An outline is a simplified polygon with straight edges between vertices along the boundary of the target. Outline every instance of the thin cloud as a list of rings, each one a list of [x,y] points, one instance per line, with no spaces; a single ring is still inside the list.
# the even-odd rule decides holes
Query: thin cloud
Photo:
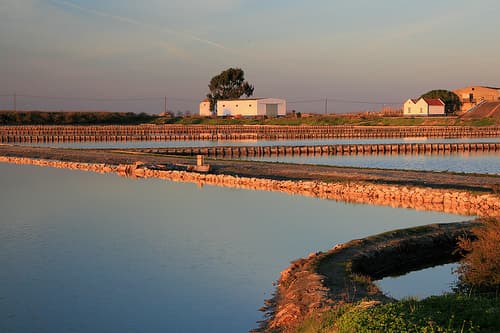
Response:
[[[179,36],[183,37],[208,45],[212,46],[217,48],[226,50],[225,46],[219,43],[206,39],[201,38],[195,35],[183,32],[178,31],[168,28],[161,28],[138,21],[128,17],[121,16],[115,15],[89,8],[86,8],[71,2],[63,0],[49,0],[57,5],[69,7],[96,16],[108,18],[123,23],[137,26],[142,27],[160,32],[166,32],[170,34]]]
[[[391,41],[403,40],[415,37],[416,36],[421,36],[437,30],[442,27],[448,25],[454,21],[458,21],[464,18],[465,15],[461,9],[442,15],[442,14],[429,18],[428,20],[410,24],[391,29],[391,31],[385,31],[383,37],[378,41],[393,42]]]

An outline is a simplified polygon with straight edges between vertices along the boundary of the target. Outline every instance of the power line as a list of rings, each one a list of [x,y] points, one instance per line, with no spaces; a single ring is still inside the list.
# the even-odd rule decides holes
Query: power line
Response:
[[[368,101],[352,100],[348,100],[333,98],[326,98],[330,101],[341,103],[346,103],[365,104],[378,104],[382,105],[387,104],[402,104],[402,102],[397,102],[391,101],[393,102],[384,101],[386,102],[378,101]]]
[[[77,97],[70,97],[50,96],[28,95],[21,95],[21,94],[17,96],[19,96],[29,98],[47,99],[56,100],[69,100],[92,101],[102,102],[109,101],[115,102],[124,101],[137,101],[156,100],[160,100],[161,98],[147,98],[142,97],[126,98],[99,98]]]
[[[133,97],[81,97],[40,95],[30,94],[15,94],[19,97],[46,99],[72,100],[93,101],[135,101],[158,100],[164,100],[165,96],[161,96],[155,97],[156,96],[139,97],[141,96]],[[323,102],[327,99],[332,102],[343,103],[370,104],[401,104],[401,102],[387,101],[377,101],[355,100],[327,97],[326,98],[308,99],[298,99],[290,98],[291,100],[286,102],[290,104]],[[200,102],[196,99],[184,98],[175,98],[166,96],[169,100],[191,102]],[[11,92],[10,94],[0,94],[0,97],[5,97],[14,96]]]
[[[323,99],[316,99],[314,100],[305,100],[287,101],[287,104],[294,104],[309,103],[322,102],[325,100]]]
[[[17,97],[33,98],[51,100],[85,101],[104,102],[113,102],[144,101],[155,101],[153,100],[163,101],[166,96],[156,97],[128,97],[124,98],[108,97],[99,98],[91,97],[78,97],[56,96],[41,95],[21,94],[16,94]],[[184,98],[167,98],[173,101],[196,102],[200,101],[192,99]],[[14,95],[11,94],[1,94],[0,96],[5,97],[9,97]]]
[[[334,98],[326,97],[328,98],[319,99],[299,100],[295,100],[287,101],[287,104],[291,104],[312,103],[325,103],[325,101],[337,103],[359,104],[370,104],[385,105],[389,105],[402,104],[402,102],[397,102],[391,101],[393,102],[385,101],[370,101],[354,100],[350,100]]]

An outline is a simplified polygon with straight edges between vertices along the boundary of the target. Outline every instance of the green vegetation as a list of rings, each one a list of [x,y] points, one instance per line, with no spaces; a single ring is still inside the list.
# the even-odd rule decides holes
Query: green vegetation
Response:
[[[500,218],[483,218],[477,226],[472,229],[474,238],[461,237],[458,248],[466,254],[458,271],[460,282],[456,288],[456,292],[440,296],[434,296],[421,300],[411,298],[384,304],[374,301],[364,301],[356,303],[348,303],[319,315],[313,315],[304,320],[296,332],[307,333],[314,332],[318,333],[387,332],[440,332],[447,333],[458,332],[500,332],[500,300],[499,296],[500,276]],[[364,285],[371,283],[370,278],[365,276],[355,275],[352,280]],[[378,237],[382,237],[398,231],[390,231]],[[414,232],[426,230],[417,228]],[[346,267],[349,272],[351,267]]]
[[[240,68],[228,68],[212,78],[209,84],[210,93],[206,95],[210,102],[210,109],[214,111],[217,100],[230,99],[237,99],[244,95],[248,97],[252,95],[255,88],[244,79],[244,71]]]
[[[158,118],[154,123],[161,124],[180,124],[189,125],[193,124],[216,125],[278,125],[289,126],[312,125],[324,125],[337,126],[341,125],[360,126],[485,126],[500,125],[500,119],[491,118],[487,118],[475,120],[467,120],[454,117],[417,117],[413,118],[409,117],[385,117],[378,115],[365,114],[361,115],[317,115],[304,117],[262,118],[246,118],[242,117],[226,118],[194,117],[186,117]]]
[[[465,121],[464,120],[464,124],[468,124],[470,126],[489,126],[496,125],[500,124],[500,119],[492,118],[483,118],[479,119],[469,119]]]
[[[500,325],[500,299],[449,294],[441,296],[433,296],[422,300],[408,299],[392,303],[374,306],[370,304],[360,303],[352,305],[345,305],[337,309],[324,313],[318,318],[308,318],[297,331],[303,333],[325,333],[329,332],[348,333],[378,332],[383,333],[398,332],[441,332],[445,333],[460,332],[498,332]]]
[[[130,112],[126,113],[110,112],[55,112],[33,111],[24,111],[14,112],[4,111],[0,113],[0,125],[83,125],[106,124],[138,124],[151,122],[159,116],[149,115],[145,113],[134,113]]]
[[[445,104],[445,113],[449,115],[453,114],[461,109],[461,105],[460,98],[454,93],[450,91],[446,90],[432,90],[422,95],[421,98],[438,98],[442,100]]]
[[[279,118],[225,118],[192,116],[188,117],[165,117],[143,113],[97,112],[70,112],[20,111],[16,112],[8,111],[0,111],[0,125],[91,125],[104,124],[108,125],[149,124],[171,124],[194,125],[198,124],[209,125],[278,125],[289,126],[312,125],[325,125],[336,126],[340,125],[361,126],[476,126],[485,126],[500,125],[500,119],[490,118],[467,120],[454,117],[385,117],[377,114],[335,115],[329,115],[291,116]]]

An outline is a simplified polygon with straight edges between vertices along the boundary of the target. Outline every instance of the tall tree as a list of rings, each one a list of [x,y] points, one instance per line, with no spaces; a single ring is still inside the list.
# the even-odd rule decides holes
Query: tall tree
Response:
[[[214,111],[217,100],[226,99],[234,99],[239,98],[243,95],[249,96],[253,95],[254,87],[244,79],[244,71],[240,68],[230,68],[223,71],[219,74],[213,77],[208,85],[210,92],[207,97],[210,101],[210,107],[212,111]]]
[[[445,104],[445,113],[448,115],[453,114],[461,109],[461,102],[459,97],[454,93],[450,91],[440,89],[442,90],[432,90],[422,95],[421,98],[440,98]]]

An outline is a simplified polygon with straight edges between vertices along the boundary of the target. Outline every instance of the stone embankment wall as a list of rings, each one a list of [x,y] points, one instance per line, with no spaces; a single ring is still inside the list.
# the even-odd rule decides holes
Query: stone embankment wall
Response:
[[[228,175],[168,170],[155,170],[137,166],[123,165],[118,166],[103,164],[96,164],[43,160],[13,157],[0,157],[0,162],[37,165],[97,172],[115,172],[124,176],[144,178],[156,178],[174,181],[191,182],[201,185],[210,185],[258,190],[273,191],[357,203],[371,204],[414,209],[438,211],[471,216],[500,216],[500,196],[496,194],[480,194],[463,191],[454,191],[421,187],[416,187],[354,182],[333,182],[329,183],[317,181],[287,181],[248,177],[241,177]]]
[[[49,160],[28,158],[18,157],[12,157],[0,156],[0,162],[10,163],[24,165],[33,165],[45,167],[49,167],[74,170],[89,171],[99,173],[118,173],[118,166],[101,163],[83,163],[63,161]]]
[[[130,125],[116,126],[112,125],[94,126],[69,126],[33,125],[31,126],[0,126],[0,143],[41,142],[77,142],[100,141],[155,140],[246,140],[269,139],[317,139],[340,138],[403,138],[414,137],[447,138],[494,137],[500,137],[500,126],[477,127],[457,126],[329,126],[308,126],[248,125]]]
[[[182,147],[160,148],[140,148],[132,150],[147,153],[152,153],[172,155],[186,155],[188,156],[201,155],[212,157],[231,157],[254,156],[317,156],[340,155],[369,154],[437,154],[459,152],[500,152],[500,143],[444,143],[422,144],[406,144],[347,144],[325,145],[297,146],[230,146],[208,147]]]

